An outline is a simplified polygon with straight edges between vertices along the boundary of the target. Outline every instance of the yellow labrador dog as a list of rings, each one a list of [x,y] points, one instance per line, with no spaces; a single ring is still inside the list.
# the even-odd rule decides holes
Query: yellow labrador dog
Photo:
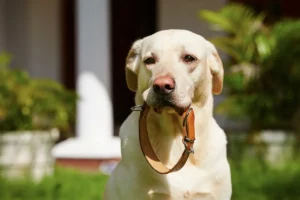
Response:
[[[195,153],[190,155],[186,163],[181,170],[167,174],[159,174],[150,167],[142,153],[139,141],[139,112],[132,112],[123,124],[120,130],[122,159],[111,175],[106,188],[105,200],[181,200],[185,199],[194,200],[230,200],[232,191],[230,169],[227,159],[226,150],[227,141],[224,132],[218,125],[213,117],[213,94],[221,93],[223,82],[223,66],[215,47],[201,36],[186,30],[164,30],[134,42],[126,60],[126,78],[129,89],[136,92],[135,99],[136,105],[142,105],[144,101],[153,108],[149,113],[147,122],[150,141],[157,156],[166,166],[171,167],[176,164],[184,149],[182,142],[182,121],[178,114],[189,107],[193,108],[195,116],[195,131],[196,139],[194,143],[194,149]]]

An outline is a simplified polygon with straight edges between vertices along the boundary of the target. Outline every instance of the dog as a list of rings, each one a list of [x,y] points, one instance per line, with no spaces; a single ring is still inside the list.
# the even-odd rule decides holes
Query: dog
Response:
[[[181,200],[185,199],[194,200],[230,200],[232,191],[230,169],[227,158],[226,147],[227,143],[226,136],[213,117],[213,95],[221,93],[223,85],[223,67],[222,62],[214,45],[199,35],[189,31],[171,29],[173,30],[163,30],[134,42],[127,56],[125,69],[127,85],[129,89],[135,92],[135,105],[141,105],[145,102],[152,108],[149,113],[147,121],[149,138],[152,146],[157,156],[166,166],[171,167],[176,164],[184,149],[182,142],[182,133],[183,129],[180,114],[188,108],[192,107],[195,115],[195,131],[196,139],[194,143],[194,154],[190,154],[189,158],[181,170],[167,174],[160,174],[153,170],[147,162],[141,150],[139,142],[139,112],[133,111],[121,126],[120,131],[122,159],[111,174],[105,190],[104,200]]]

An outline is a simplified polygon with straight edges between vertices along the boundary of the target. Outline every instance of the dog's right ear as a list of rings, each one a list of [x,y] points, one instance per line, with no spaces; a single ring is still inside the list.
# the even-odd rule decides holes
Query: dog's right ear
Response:
[[[126,75],[126,79],[127,85],[130,90],[134,92],[137,90],[138,86],[138,74],[140,58],[141,45],[142,41],[140,38],[139,40],[135,41],[132,46],[127,56],[126,61],[126,65],[125,69]]]

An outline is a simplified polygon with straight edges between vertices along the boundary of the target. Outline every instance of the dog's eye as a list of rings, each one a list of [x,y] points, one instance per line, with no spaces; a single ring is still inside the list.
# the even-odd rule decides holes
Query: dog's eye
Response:
[[[152,57],[150,57],[146,59],[145,58],[144,63],[147,65],[155,64],[155,59]]]
[[[185,62],[190,63],[195,61],[196,59],[196,58],[190,55],[185,55],[183,59]]]

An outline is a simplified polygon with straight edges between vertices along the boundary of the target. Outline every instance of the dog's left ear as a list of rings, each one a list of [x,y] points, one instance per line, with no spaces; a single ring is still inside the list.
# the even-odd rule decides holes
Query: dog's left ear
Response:
[[[136,91],[138,86],[137,79],[139,60],[139,55],[140,53],[142,40],[141,39],[134,42],[126,58],[126,68],[125,66],[126,79],[127,85],[130,90],[134,92]]]
[[[212,92],[215,94],[220,94],[222,90],[223,86],[223,77],[224,71],[222,62],[217,51],[215,47],[212,43],[208,42],[210,51],[208,57],[208,65],[210,68],[210,69],[212,76]]]

